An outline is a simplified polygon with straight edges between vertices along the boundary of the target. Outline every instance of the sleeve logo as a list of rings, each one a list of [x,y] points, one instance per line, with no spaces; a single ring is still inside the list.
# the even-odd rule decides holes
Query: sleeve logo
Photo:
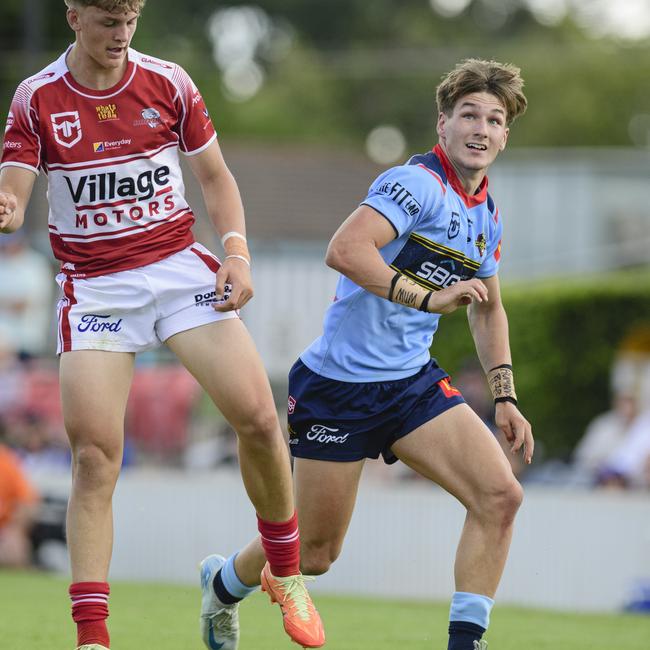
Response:
[[[405,213],[412,217],[417,216],[421,211],[421,205],[405,187],[397,181],[393,182],[388,181],[379,186],[376,191],[387,196],[403,209]]]
[[[54,114],[51,114],[51,120],[55,141],[59,144],[67,148],[71,148],[81,140],[82,132],[80,120],[78,111],[71,111]]]

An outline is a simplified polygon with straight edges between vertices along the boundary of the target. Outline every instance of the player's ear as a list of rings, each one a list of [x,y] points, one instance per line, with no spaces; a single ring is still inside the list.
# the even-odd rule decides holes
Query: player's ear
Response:
[[[509,128],[505,128],[504,134],[502,142],[499,148],[499,151],[503,151],[506,147],[507,142],[509,134]]]
[[[75,7],[68,7],[66,14],[67,21],[70,27],[73,31],[77,32],[81,31],[80,10]]]
[[[437,133],[440,138],[444,138],[445,134],[445,128],[447,117],[444,112],[441,111],[438,116],[436,128]]]

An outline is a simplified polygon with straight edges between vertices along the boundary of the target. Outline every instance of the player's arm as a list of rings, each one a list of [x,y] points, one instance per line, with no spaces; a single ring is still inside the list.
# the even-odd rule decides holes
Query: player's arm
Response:
[[[201,187],[207,211],[210,218],[222,239],[226,253],[216,277],[216,295],[223,295],[226,282],[232,287],[230,295],[226,301],[213,307],[218,311],[227,311],[240,308],[253,297],[253,290],[250,269],[250,256],[246,245],[244,210],[236,181],[226,164],[216,140],[203,151],[188,158],[189,163]]]
[[[495,422],[503,431],[511,445],[511,449],[513,453],[523,448],[525,463],[533,462],[534,441],[530,424],[518,410],[512,368],[507,316],[501,300],[498,275],[481,279],[487,289],[488,299],[482,302],[473,302],[468,309],[468,317],[470,328],[481,364],[486,373],[495,401]]]
[[[463,305],[487,299],[487,292],[484,284],[478,280],[463,281],[439,291],[430,291],[405,277],[389,267],[381,256],[379,250],[395,238],[396,233],[392,224],[382,215],[368,205],[360,205],[343,223],[334,235],[329,244],[326,256],[326,264],[341,273],[366,290],[381,297],[413,308],[432,313],[448,313]]]
[[[23,225],[26,208],[30,198],[36,177],[35,173],[25,168],[6,164],[0,171],[0,233],[8,234],[16,231]]]

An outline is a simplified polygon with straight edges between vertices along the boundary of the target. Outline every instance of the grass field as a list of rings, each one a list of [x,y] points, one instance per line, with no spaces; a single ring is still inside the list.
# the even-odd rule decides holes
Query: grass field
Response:
[[[326,626],[328,648],[342,650],[446,650],[447,604],[315,596]],[[497,607],[493,613],[491,628],[487,637],[491,650],[650,650],[650,617],[627,615],[580,615],[502,607]],[[199,588],[118,582],[112,584],[110,625],[113,650],[201,650],[203,646],[197,632]],[[4,650],[73,650],[74,640],[67,596],[68,582],[58,577],[36,573],[0,571],[0,647]],[[269,605],[266,595],[256,594],[245,602],[241,609],[242,636],[239,650],[278,650],[296,648],[283,633],[278,607]]]

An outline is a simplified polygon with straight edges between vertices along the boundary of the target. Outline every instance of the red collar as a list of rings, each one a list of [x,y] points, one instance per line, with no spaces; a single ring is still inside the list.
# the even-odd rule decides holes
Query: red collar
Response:
[[[439,158],[448,181],[452,188],[461,198],[468,208],[476,207],[487,200],[488,176],[484,177],[475,194],[469,195],[464,189],[452,165],[440,144],[437,144],[432,151]]]

